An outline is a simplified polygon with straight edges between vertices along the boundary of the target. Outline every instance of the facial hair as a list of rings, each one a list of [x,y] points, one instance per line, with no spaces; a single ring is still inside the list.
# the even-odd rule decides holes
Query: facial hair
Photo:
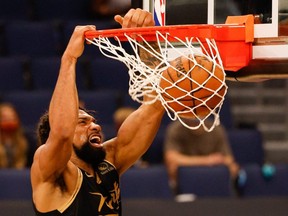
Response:
[[[78,157],[87,163],[92,165],[94,168],[98,166],[97,165],[105,159],[106,153],[101,147],[101,149],[93,148],[89,142],[85,142],[82,147],[78,148],[74,145],[73,146],[75,152]]]

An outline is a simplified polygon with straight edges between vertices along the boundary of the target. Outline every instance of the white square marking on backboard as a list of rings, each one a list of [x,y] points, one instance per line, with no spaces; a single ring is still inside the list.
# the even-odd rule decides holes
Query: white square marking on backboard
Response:
[[[278,20],[279,4],[279,0],[272,0],[272,23],[259,24],[255,24],[254,31],[255,38],[277,37],[278,37]],[[216,0],[207,0],[208,5],[207,6],[208,13],[207,22],[209,24],[214,24],[215,5],[215,1],[218,1]],[[143,0],[143,9],[153,12],[154,4],[154,0]]]
[[[272,0],[272,23],[256,24],[254,26],[254,38],[277,38],[278,36],[279,14],[279,10],[284,9],[288,10],[288,0]],[[288,44],[283,45],[259,45],[253,46],[253,59],[262,58],[270,58],[274,59],[281,58],[288,58]],[[214,24],[215,4],[216,1],[222,1],[220,0],[207,0],[207,24]],[[143,9],[144,9],[153,13],[154,7],[154,0],[143,0]],[[173,57],[173,52],[171,52]],[[166,0],[166,2],[168,1],[170,0]]]

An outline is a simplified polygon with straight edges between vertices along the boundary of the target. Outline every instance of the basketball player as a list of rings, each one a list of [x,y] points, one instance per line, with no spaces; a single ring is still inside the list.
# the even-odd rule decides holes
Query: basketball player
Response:
[[[152,142],[160,124],[164,111],[160,101],[150,105],[142,105],[126,119],[120,128],[116,137],[103,143],[101,135],[101,127],[90,113],[78,108],[79,103],[75,80],[76,73],[75,69],[77,60],[82,54],[84,47],[84,33],[88,30],[94,30],[96,26],[76,26],[61,60],[61,65],[57,82],[55,87],[47,114],[41,117],[38,128],[39,138],[42,145],[36,151],[31,169],[31,178],[33,193],[33,202],[36,215],[54,216],[59,215],[71,216],[108,215],[121,215],[121,205],[119,183],[119,178],[148,148]],[[154,22],[151,13],[137,9],[131,9],[124,17],[116,16],[115,20],[125,28],[141,26],[153,26]]]

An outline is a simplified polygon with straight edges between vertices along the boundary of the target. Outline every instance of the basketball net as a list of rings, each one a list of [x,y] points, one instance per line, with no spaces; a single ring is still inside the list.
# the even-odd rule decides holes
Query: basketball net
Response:
[[[157,49],[152,44],[141,35],[132,35],[124,34],[134,53],[130,54],[124,49],[123,42],[123,38],[119,38],[118,36],[114,36],[115,41],[109,37],[97,36],[92,39],[85,39],[92,44],[96,45],[104,56],[123,62],[129,68],[129,93],[132,99],[142,104],[151,104],[158,100],[160,100],[170,119],[174,121],[178,119],[184,126],[192,130],[197,129],[202,126],[207,131],[212,131],[220,122],[219,115],[227,90],[227,86],[225,82],[225,75],[222,63],[215,41],[212,39],[200,39],[196,37],[188,37],[184,40],[156,30],[155,34]],[[211,78],[217,79],[222,83],[217,90],[214,90],[210,97],[202,99],[193,97],[194,92],[199,91],[199,87],[212,91],[205,86],[205,82],[198,85],[200,86],[185,93],[193,98],[192,99],[198,101],[196,106],[191,107],[181,103],[181,98],[172,98],[168,100],[162,96],[167,90],[167,88],[161,88],[159,84],[161,79],[163,79],[162,74],[168,67],[171,67],[170,61],[179,56],[186,56],[189,60],[194,62],[194,67],[199,66],[209,73],[207,80]],[[139,53],[141,49],[147,52],[160,63],[154,67],[150,67],[144,63]],[[198,64],[193,56],[204,56],[214,63],[214,68],[210,71]],[[217,94],[221,99],[217,105],[212,108],[207,105],[207,101]],[[178,103],[186,108],[184,111],[176,111],[169,105],[169,101]],[[224,80],[220,80],[214,75],[215,66],[222,68]],[[194,122],[191,126],[182,116],[190,113],[193,115]],[[197,115],[196,109],[200,107],[206,107],[208,111],[205,115],[201,114],[201,116]],[[183,75],[183,79],[191,79],[191,82],[195,82],[187,74],[173,67],[178,73]],[[218,89],[225,88],[225,95],[218,94]],[[151,99],[147,101],[143,100],[144,96]],[[172,83],[173,88],[178,87],[176,83]],[[173,37],[173,43],[170,38]],[[211,125],[211,119],[213,123]]]

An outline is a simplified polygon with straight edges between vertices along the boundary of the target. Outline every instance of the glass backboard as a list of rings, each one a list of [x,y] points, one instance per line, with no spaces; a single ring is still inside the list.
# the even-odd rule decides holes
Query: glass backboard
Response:
[[[286,77],[288,74],[287,70],[288,66],[288,0],[132,0],[133,4],[141,5],[143,9],[150,11],[154,14],[154,19],[161,25],[200,24],[224,24],[227,16],[253,14],[255,18],[253,52],[251,67],[245,70],[247,71],[254,70],[254,66],[262,73],[271,74],[271,67],[277,72],[274,73],[280,73],[279,78]],[[265,68],[260,67],[265,60]],[[268,72],[266,68],[270,68]]]

